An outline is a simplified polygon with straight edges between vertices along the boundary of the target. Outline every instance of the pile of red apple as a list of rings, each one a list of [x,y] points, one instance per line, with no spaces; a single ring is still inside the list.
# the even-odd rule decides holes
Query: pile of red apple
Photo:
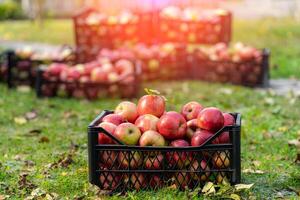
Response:
[[[95,99],[99,97],[114,95],[120,95],[121,97],[132,96],[136,92],[134,88],[135,74],[134,64],[130,61],[125,59],[121,59],[114,62],[111,61],[107,58],[100,58],[95,61],[83,64],[79,64],[74,66],[69,66],[65,64],[55,63],[48,66],[44,72],[43,77],[46,81],[42,89],[45,96],[53,96],[53,93],[71,96],[79,98],[84,98]]]
[[[229,34],[222,31],[228,29],[229,31],[231,27],[230,21],[223,23],[222,18],[224,16],[229,16],[228,12],[224,10],[201,10],[194,8],[189,8],[181,9],[177,7],[167,7],[160,12],[161,22],[159,26],[160,33],[159,37],[161,41],[173,41],[189,43],[202,43],[213,44],[219,42],[227,42],[228,39],[225,39],[224,34]]]
[[[225,126],[235,125],[235,119],[230,113],[224,113],[217,108],[213,107],[209,107],[205,108],[197,102],[193,101],[186,104],[182,107],[181,112],[171,111],[166,111],[166,104],[165,100],[162,96],[154,95],[146,95],[139,99],[138,104],[127,101],[121,102],[116,108],[113,114],[109,114],[104,117],[98,126],[101,127],[124,144],[130,146],[137,146],[144,147],[148,146],[157,147],[199,147],[204,144],[217,132]],[[177,177],[175,183],[181,187],[189,186],[190,182],[195,181],[206,181],[210,175],[210,169],[219,169],[220,172],[230,166],[230,155],[228,151],[216,150],[209,152],[177,151],[175,149],[169,151],[165,156],[158,151],[148,152],[143,152],[137,151],[131,152],[133,157],[130,161],[129,156],[129,152],[105,151],[100,152],[100,162],[99,164],[101,169],[137,169],[158,170],[163,168],[163,163],[167,163],[164,169],[172,169],[187,170],[187,172],[173,174]],[[116,144],[114,140],[103,132],[98,133],[98,143],[101,145]],[[230,143],[229,132],[223,132],[211,142],[214,144]],[[136,173],[133,177],[139,180],[139,184],[133,187],[140,189],[146,181],[146,175],[142,173]],[[116,184],[107,184],[108,180],[101,175],[99,180],[104,188],[109,189],[108,185],[112,186]],[[223,174],[218,174],[213,176],[217,182],[226,176]],[[198,176],[195,170],[201,170],[205,172]],[[195,159],[196,155],[204,157],[201,160]],[[153,179],[159,179],[159,176],[154,176]],[[110,176],[118,177],[115,173]]]

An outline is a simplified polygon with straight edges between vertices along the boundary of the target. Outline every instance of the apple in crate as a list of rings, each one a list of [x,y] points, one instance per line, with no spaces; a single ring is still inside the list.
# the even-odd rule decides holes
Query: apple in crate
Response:
[[[181,139],[185,137],[186,135],[187,126],[186,121],[182,115],[176,112],[172,111],[165,113],[160,119],[157,124],[157,128],[159,133],[165,137],[165,138],[170,140]]]
[[[224,119],[224,126],[230,126],[235,124],[235,120],[233,116],[231,114],[227,113],[223,113]],[[219,142],[222,143],[229,143],[230,141],[230,137],[229,132],[225,132],[221,134],[218,138],[219,138]]]
[[[135,125],[140,129],[142,133],[147,131],[150,130],[156,131],[157,129],[157,123],[159,120],[159,118],[153,115],[149,114],[147,114],[139,116],[135,122]]]
[[[210,169],[206,161],[204,160],[203,159],[200,163],[198,160],[196,160],[191,164],[190,168],[191,174],[191,178],[197,181],[199,180],[204,181],[208,180],[210,173],[209,171]],[[195,172],[197,171],[204,171],[202,172]]]
[[[67,69],[68,67],[69,66],[64,64],[58,63],[54,63],[48,66],[50,67],[47,68],[47,72],[52,76],[54,76],[59,77],[61,72]]]
[[[106,82],[108,79],[108,73],[106,72],[101,68],[96,68],[92,70],[91,75],[91,81],[97,83]]]
[[[143,156],[141,152],[120,152],[119,155],[118,160],[122,167],[126,169],[130,167],[131,169],[135,169],[139,167],[143,162]]]
[[[198,127],[197,123],[197,119],[191,119],[193,120],[189,120],[187,123],[187,131],[186,135],[188,139],[191,139],[192,137],[199,128]]]
[[[202,105],[197,102],[193,101],[191,102],[190,102],[186,104],[182,107],[181,113],[185,118],[188,121],[194,119],[196,119],[200,112],[203,108]]]
[[[109,122],[104,122],[100,123],[98,127],[100,127],[107,131],[109,133],[113,135],[114,135],[115,130],[117,127],[116,125]],[[113,144],[113,140],[108,136],[104,133],[100,132],[98,135],[98,144]]]
[[[137,190],[139,190],[143,188],[143,186],[144,188],[146,184],[144,174],[140,173],[132,173],[130,179],[131,185],[133,185],[133,187]]]
[[[139,128],[134,125],[130,123],[121,123],[115,130],[115,131],[114,135],[121,141],[128,145],[136,145],[138,142],[141,136],[141,132],[140,132]]]
[[[152,130],[147,130],[149,131],[144,132],[140,138],[139,141],[139,145],[142,146],[165,146],[165,140],[163,136],[157,132]]]
[[[137,106],[137,110],[139,115],[151,114],[157,117],[161,117],[165,110],[165,101],[163,97],[162,96],[154,95],[146,95],[141,98],[140,99]]]
[[[213,163],[216,168],[220,168],[220,169],[224,168],[228,168],[230,165],[230,153],[227,149],[226,151],[219,151],[214,154],[213,159]]]
[[[162,169],[163,165],[163,161],[164,157],[162,154],[158,154],[153,155],[149,155],[149,157],[147,158],[145,158],[145,168],[148,169]]]
[[[106,190],[112,190],[116,188],[120,183],[120,177],[115,174],[117,173],[107,172],[101,172],[100,175],[99,179],[100,183],[100,188]]]
[[[117,114],[108,114],[110,115],[106,115],[102,120],[104,122],[109,122],[118,126],[119,125],[124,122],[124,120],[122,116]]]
[[[199,128],[213,132],[220,130],[223,127],[224,123],[224,118],[222,112],[217,108],[213,107],[209,107],[202,110],[199,114],[197,119],[198,121],[198,126]]]
[[[213,136],[213,133],[206,130],[200,130],[196,132],[195,133],[191,139],[191,145],[194,146],[200,146],[206,142],[209,138]],[[214,144],[218,144],[219,142],[218,138],[217,138],[211,142]]]
[[[122,59],[118,61],[115,64],[115,68],[116,72],[120,75],[126,75],[130,74],[134,72],[134,67],[132,63],[133,62],[129,62],[131,61],[124,59]]]
[[[180,151],[174,151],[174,153],[172,154],[167,153],[167,157],[169,161],[172,165],[176,165],[181,169],[188,165],[190,162],[189,160],[191,159],[188,152]],[[188,142],[187,141],[182,139],[178,139],[171,142],[170,146],[175,147],[186,147],[190,146]]]
[[[100,167],[104,167],[108,168],[107,167],[111,168],[115,167],[118,163],[118,157],[115,151],[101,151],[99,156],[100,164],[99,162],[100,166]]]
[[[189,186],[191,179],[189,174],[185,172],[177,172],[176,174],[175,172],[174,178],[173,176],[176,186],[179,188],[184,189]]]
[[[127,120],[129,122],[134,123],[138,116],[138,113],[136,104],[133,103],[128,101],[123,101],[117,106],[115,110],[115,114],[118,114],[122,116],[124,120]]]

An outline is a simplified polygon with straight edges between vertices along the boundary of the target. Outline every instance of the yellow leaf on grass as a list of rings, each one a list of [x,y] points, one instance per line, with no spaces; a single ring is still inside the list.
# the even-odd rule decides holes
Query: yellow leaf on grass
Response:
[[[242,190],[247,190],[251,188],[254,184],[238,184],[236,185],[235,186],[236,190],[239,190],[237,191]]]
[[[235,194],[231,194],[230,197],[231,199],[236,200],[240,200],[241,199],[239,195]]]
[[[27,123],[27,122],[26,118],[22,117],[15,117],[14,120],[15,123],[19,125],[22,125]]]
[[[216,192],[214,185],[212,182],[207,182],[204,186],[202,190],[202,194],[203,193],[206,195],[212,194]]]

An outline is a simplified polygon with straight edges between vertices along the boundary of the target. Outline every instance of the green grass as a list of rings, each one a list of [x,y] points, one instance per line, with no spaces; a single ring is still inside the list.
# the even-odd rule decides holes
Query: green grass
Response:
[[[76,197],[93,198],[96,192],[88,185],[87,168],[87,145],[86,128],[90,121],[103,109],[112,109],[121,101],[117,99],[104,99],[93,102],[81,101],[73,99],[37,99],[32,92],[26,93],[21,93],[14,90],[10,91],[0,84],[0,131],[1,135],[0,144],[0,194],[9,195],[11,199],[24,199],[32,190],[19,189],[19,176],[21,172],[27,172],[29,181],[49,193],[53,192],[58,194],[60,198],[74,199]],[[154,83],[143,86],[160,90],[168,99],[168,110],[179,110],[181,105],[192,100],[196,100],[207,106],[216,106],[226,111],[239,112],[243,114],[242,143],[242,169],[263,170],[263,175],[242,173],[242,182],[255,184],[248,197],[254,196],[258,199],[273,199],[280,191],[286,198],[297,199],[296,195],[290,188],[300,189],[300,179],[299,166],[294,163],[296,153],[295,149],[288,147],[287,141],[295,138],[300,128],[299,118],[300,108],[300,100],[290,96],[281,97],[265,92],[252,90],[247,88],[197,82],[186,82],[180,83],[173,82],[169,83]],[[146,192],[130,193],[125,197],[129,199],[187,199],[189,193],[168,189],[155,192]],[[71,141],[79,146],[75,154],[73,163],[66,168],[61,167],[49,169],[47,165],[58,161],[62,154],[68,152]],[[15,117],[21,117],[31,110],[37,111],[37,118],[22,125],[15,122]],[[41,134],[29,135],[30,130],[40,130]],[[42,137],[47,137],[49,142],[40,143]],[[120,199],[118,196],[106,197],[108,199]],[[25,165],[28,160],[32,161],[33,165]],[[49,176],[44,176],[47,171]]]
[[[235,19],[233,27],[233,41],[241,41],[259,48],[269,48],[272,53],[272,65],[278,65],[278,68],[272,68],[271,73],[272,78],[286,78],[293,77],[300,78],[300,45],[298,45],[300,41],[300,22],[290,18],[277,19],[269,18],[268,19],[254,20],[241,20]],[[0,39],[41,42],[57,44],[74,44],[73,27],[71,20],[46,20],[44,26],[40,27],[36,24],[29,21],[10,21],[0,22]]]
[[[27,20],[21,20],[17,21],[0,21],[0,39],[8,40],[25,41],[29,41],[45,43],[56,44],[73,44],[74,40],[73,25],[71,20],[45,20],[43,25],[41,26],[37,23]]]

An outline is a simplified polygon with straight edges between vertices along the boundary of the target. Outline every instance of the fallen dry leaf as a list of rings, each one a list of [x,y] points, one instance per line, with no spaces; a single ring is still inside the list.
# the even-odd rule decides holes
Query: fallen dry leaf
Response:
[[[213,183],[211,182],[207,182],[204,186],[201,192],[205,194],[204,195],[214,194],[216,191]]]
[[[28,132],[29,133],[23,134],[28,137],[32,137],[40,135],[42,132],[42,130],[38,129],[33,129]]]
[[[43,136],[39,139],[39,143],[49,143],[50,141],[48,137],[44,136]]]
[[[255,184],[237,184],[236,183],[235,188],[237,191],[244,190],[248,190]]]
[[[235,194],[230,194],[230,199],[236,200],[240,200],[241,199],[239,195]]]
[[[28,112],[25,114],[25,118],[28,120],[32,120],[36,118],[37,118],[37,112],[35,111],[30,111],[32,112]]]
[[[18,186],[19,184],[19,189],[26,189],[30,190],[36,188],[36,185],[35,185],[28,180],[27,178],[29,174],[27,173],[22,173],[19,175]]]
[[[19,125],[23,125],[27,123],[27,122],[26,118],[22,117],[15,117],[14,120],[15,123]]]
[[[9,196],[7,195],[0,195],[0,200],[5,200],[9,198]]]
[[[261,162],[256,160],[252,162],[255,167],[259,167],[261,164]]]
[[[261,170],[245,169],[241,172],[246,173],[259,174],[264,174],[265,172]]]

